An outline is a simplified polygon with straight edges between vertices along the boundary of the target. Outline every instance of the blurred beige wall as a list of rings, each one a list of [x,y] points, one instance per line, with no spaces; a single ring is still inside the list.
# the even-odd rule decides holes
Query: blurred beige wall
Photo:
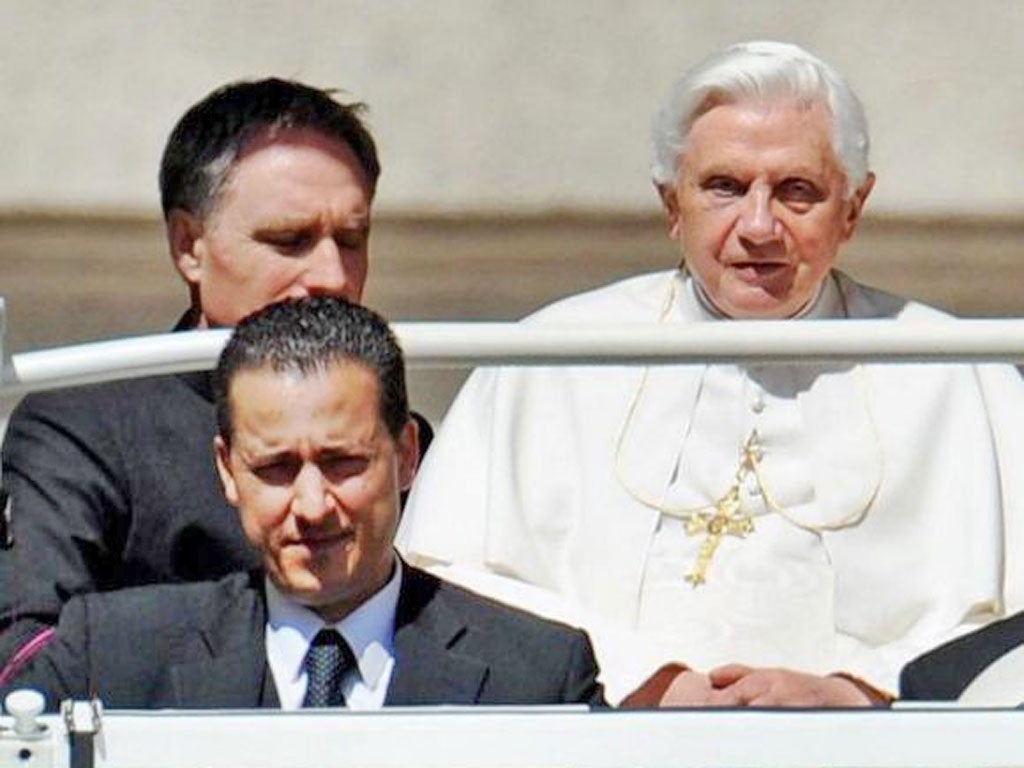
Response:
[[[814,50],[846,72],[865,101],[874,134],[874,166],[880,177],[871,210],[898,215],[945,214],[1014,216],[1024,210],[1024,3],[1016,0],[786,0],[632,0],[400,0],[259,2],[144,0],[0,0],[0,147],[0,210],[84,210],[152,214],[157,208],[155,170],[163,140],[183,109],[223,81],[276,74],[343,89],[368,103],[386,167],[378,200],[383,213],[596,211],[653,212],[656,201],[647,181],[649,116],[677,74],[704,55],[732,41],[753,38],[786,39]]]

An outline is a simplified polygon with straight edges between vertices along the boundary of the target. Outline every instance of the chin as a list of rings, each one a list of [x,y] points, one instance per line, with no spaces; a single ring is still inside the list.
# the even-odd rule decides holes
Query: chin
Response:
[[[733,298],[733,300],[725,302],[723,311],[730,317],[737,319],[785,319],[799,310],[799,305],[795,308],[790,307],[790,300],[780,300],[768,294],[758,292],[754,295],[748,294]]]
[[[277,582],[279,589],[301,604],[308,605],[315,602],[317,596],[322,590],[321,581],[307,574],[300,576],[294,576]]]
[[[814,294],[814,290],[807,290],[797,279],[791,270],[784,275],[780,274],[773,280],[754,281],[745,279],[739,275],[726,273],[719,285],[719,296],[713,298],[714,303],[726,314],[736,319],[785,319],[799,312]]]
[[[325,593],[330,585],[344,580],[342,576],[324,569],[312,567],[316,564],[307,564],[306,567],[294,567],[279,569],[276,576],[272,577],[281,590],[292,596],[301,603],[308,604],[316,600],[317,595]]]

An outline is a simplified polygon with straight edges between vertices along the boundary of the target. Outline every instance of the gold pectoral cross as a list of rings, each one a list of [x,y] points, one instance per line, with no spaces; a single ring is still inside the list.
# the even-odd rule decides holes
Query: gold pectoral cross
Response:
[[[695,587],[706,582],[706,572],[723,536],[728,535],[743,538],[754,531],[753,519],[739,508],[738,488],[734,486],[714,506],[715,512],[694,512],[686,519],[685,530],[688,536],[707,534],[700,547],[694,567],[684,579]]]
[[[723,536],[745,537],[755,530],[752,516],[743,511],[739,497],[741,485],[748,474],[757,472],[760,449],[755,430],[749,437],[742,448],[740,464],[734,482],[722,497],[705,509],[692,512],[685,517],[685,533],[690,536],[707,534],[700,547],[695,564],[685,580],[695,588],[706,582],[707,570]]]

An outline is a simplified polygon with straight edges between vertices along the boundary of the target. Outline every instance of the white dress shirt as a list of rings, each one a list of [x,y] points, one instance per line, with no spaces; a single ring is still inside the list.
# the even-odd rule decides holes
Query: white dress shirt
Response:
[[[342,620],[329,626],[313,611],[289,599],[267,577],[266,586],[268,618],[266,629],[266,647],[268,660],[282,708],[286,711],[301,708],[306,691],[307,679],[304,662],[310,644],[317,633],[325,627],[332,627],[340,633],[350,647],[357,662],[357,669],[347,672],[343,684],[346,708],[354,710],[376,710],[383,706],[394,668],[394,637],[395,615],[402,579],[401,561],[396,556],[394,573],[384,587]]]

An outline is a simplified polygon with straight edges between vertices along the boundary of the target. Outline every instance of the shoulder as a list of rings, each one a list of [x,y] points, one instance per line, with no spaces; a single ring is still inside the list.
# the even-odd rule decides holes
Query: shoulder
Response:
[[[951,315],[936,308],[859,282],[839,270],[834,270],[834,276],[847,303],[851,317],[865,319],[882,319],[889,318],[905,321],[940,321],[952,319]]]
[[[417,600],[434,603],[434,607],[451,613],[464,623],[502,644],[516,645],[526,648],[535,646],[539,652],[558,644],[570,644],[582,641],[589,642],[583,630],[558,622],[544,618],[480,595],[462,587],[443,580],[412,566],[404,565],[405,573],[403,588],[415,594]]]
[[[12,424],[22,421],[33,420],[55,421],[82,424],[106,422],[110,413],[122,415],[135,413],[140,415],[151,413],[155,402],[180,402],[196,395],[183,377],[176,375],[162,375],[135,379],[119,380],[31,393],[24,397],[12,415]]]
[[[76,615],[94,630],[113,627],[116,632],[122,627],[130,627],[140,632],[176,631],[195,628],[219,619],[230,606],[254,606],[260,599],[259,574],[237,572],[218,581],[166,584],[152,584],[107,592],[89,593],[73,597],[62,613],[62,623],[65,614]]]
[[[535,392],[538,398],[527,401],[546,407],[557,401],[552,396],[554,387],[566,388],[569,397],[578,397],[577,382],[584,382],[583,392],[599,396],[605,384],[618,388],[623,380],[620,375],[595,377],[592,367],[567,366],[503,366],[477,368],[463,386],[441,425],[438,447],[449,445],[457,427],[474,432],[498,417],[510,417],[523,426],[532,420],[521,418],[528,393]],[[674,269],[634,276],[587,292],[570,296],[547,306],[522,320],[527,324],[550,325],[654,323],[672,295],[673,286],[679,287],[680,272]],[[533,424],[542,425],[542,420],[533,419]],[[495,403],[506,404],[499,409]]]
[[[588,637],[584,632],[499,604],[407,566],[403,579],[402,594],[396,618],[395,644],[397,668],[404,664],[406,687],[412,688],[411,682],[421,677],[411,698],[422,702],[427,693],[434,703],[446,700],[455,683],[457,701],[496,704],[603,703],[596,660]],[[444,680],[431,680],[437,669],[443,670]],[[426,667],[432,670],[419,674],[414,669]]]
[[[547,306],[527,317],[525,321],[549,323],[594,321],[606,322],[653,320],[672,282],[678,274],[678,270],[664,270],[631,277],[593,290],[567,297]]]
[[[21,467],[37,466],[44,471],[53,470],[56,462],[67,461],[67,472],[74,472],[84,453],[93,462],[110,462],[121,456],[130,463],[135,449],[168,434],[181,435],[191,448],[197,439],[207,441],[214,418],[212,405],[195,385],[179,374],[130,379],[33,393],[23,398],[11,416],[3,442],[4,460]]]

